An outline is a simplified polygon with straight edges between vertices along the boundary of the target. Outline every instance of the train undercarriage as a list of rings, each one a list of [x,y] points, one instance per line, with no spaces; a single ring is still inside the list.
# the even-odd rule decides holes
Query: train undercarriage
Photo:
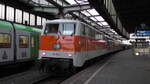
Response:
[[[68,74],[72,74],[76,72],[77,68],[78,67],[74,67],[73,64],[73,60],[71,59],[55,58],[43,58],[39,61],[41,62],[39,69],[40,71],[48,73],[59,74],[64,74],[64,73]]]

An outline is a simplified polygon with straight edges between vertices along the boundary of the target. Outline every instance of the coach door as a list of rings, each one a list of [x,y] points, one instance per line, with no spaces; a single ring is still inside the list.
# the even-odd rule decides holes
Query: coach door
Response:
[[[9,28],[11,29],[5,28],[0,28],[0,63],[4,63],[5,62],[6,63],[14,61],[14,53],[13,38],[13,29]]]
[[[30,33],[29,32],[21,31],[17,31],[17,35],[16,33],[17,36],[16,37],[17,41],[16,39],[17,45],[17,55],[16,60],[19,61],[25,61],[30,59],[31,58],[30,53],[30,40],[29,42],[30,38]]]

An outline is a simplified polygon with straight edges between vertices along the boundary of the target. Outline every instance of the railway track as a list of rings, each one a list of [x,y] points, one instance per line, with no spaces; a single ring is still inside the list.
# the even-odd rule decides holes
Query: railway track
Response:
[[[56,74],[58,75],[53,75],[49,73],[50,74],[41,72],[36,68],[34,69],[32,69],[24,72],[9,76],[2,78],[0,78],[0,84],[59,84],[63,82],[65,80],[72,76],[73,75],[68,76],[67,74],[67,76],[63,75],[60,75]],[[91,63],[87,65],[89,66],[84,67],[82,70],[79,71],[84,71],[84,69],[85,69],[96,64],[97,62],[101,62],[101,64],[105,63],[111,56],[101,56],[100,59],[96,59],[96,60],[89,62]]]
[[[58,76],[60,75],[55,76],[47,73],[39,72],[38,70],[34,71],[36,70],[30,70],[32,71],[28,71],[20,73],[6,77],[0,79],[0,84],[58,84],[62,82],[64,80],[68,78],[68,75],[67,77],[63,76]]]
[[[42,72],[31,70],[33,71],[28,71],[21,73],[20,73],[6,77],[0,79],[0,84],[32,84],[38,81],[45,79],[51,75],[44,73],[40,73]]]
[[[111,55],[109,53],[109,56],[105,57],[107,56],[102,56],[98,59],[94,60],[95,61],[88,63],[90,64],[86,64],[88,65],[84,67],[76,73],[72,75],[71,74],[69,78],[69,76],[63,77],[65,76],[52,76],[40,81],[38,81],[35,83],[32,84],[62,84],[64,81],[73,76],[80,73],[81,72],[87,71],[85,70],[96,65],[99,65],[101,66],[105,64],[109,59],[110,57],[111,59]],[[102,65],[100,65],[100,64],[101,64]],[[67,83],[66,82],[66,84],[67,84]]]
[[[46,79],[40,80],[36,82],[32,83],[33,84],[59,84],[63,82],[64,80],[68,78],[69,77],[60,77],[56,76],[52,76],[47,78]]]

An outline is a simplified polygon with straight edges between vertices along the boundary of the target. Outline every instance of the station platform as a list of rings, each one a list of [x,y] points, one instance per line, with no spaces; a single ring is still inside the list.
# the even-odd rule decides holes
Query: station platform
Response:
[[[102,64],[100,62],[76,74],[70,78],[66,80],[62,83],[60,84],[150,84],[150,57],[146,56],[135,56],[132,54],[132,50],[130,49],[131,50],[126,50],[113,54],[113,55],[106,63]]]

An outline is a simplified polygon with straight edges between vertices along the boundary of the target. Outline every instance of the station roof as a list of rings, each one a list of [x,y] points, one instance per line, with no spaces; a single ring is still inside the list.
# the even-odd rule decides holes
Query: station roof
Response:
[[[148,29],[150,26],[150,0],[113,0],[114,5],[118,14],[123,25],[124,25],[126,29],[129,33],[133,33],[136,29],[141,29],[140,25],[143,24],[145,24],[147,27]]]
[[[66,16],[70,16],[70,15],[74,17],[76,18],[74,19],[80,18],[78,19],[83,20],[94,26],[94,27],[98,29],[106,34],[108,34],[111,38],[123,40],[122,36],[121,36],[112,28],[111,27],[107,21],[98,13],[96,9],[90,6],[89,0],[15,0],[15,2],[12,0],[4,0],[5,2],[6,3],[17,7],[21,7],[25,9],[25,10],[29,10],[33,12],[43,14],[47,16],[47,17],[51,17],[51,19],[55,19],[59,17],[57,15],[60,13],[56,10],[59,9],[59,10],[61,9],[76,7],[76,8],[72,10],[76,10],[70,13],[66,14]],[[47,8],[51,8],[53,10],[45,9]],[[75,9],[79,8],[79,10],[78,11]],[[90,8],[88,8],[87,4],[88,6],[89,4]],[[84,7],[86,8],[88,9],[84,9]],[[69,10],[71,9],[67,9]]]

